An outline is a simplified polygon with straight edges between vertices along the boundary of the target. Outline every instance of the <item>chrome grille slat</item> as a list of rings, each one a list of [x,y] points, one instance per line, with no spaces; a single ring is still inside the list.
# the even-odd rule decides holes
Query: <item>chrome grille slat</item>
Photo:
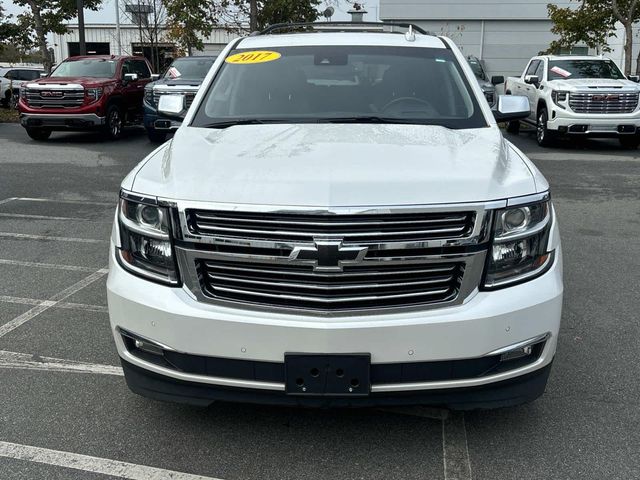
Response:
[[[579,113],[608,114],[617,114],[632,113],[638,107],[639,93],[627,93],[611,91],[599,91],[591,93],[570,93],[569,100],[569,105],[574,112]]]
[[[35,108],[50,107],[61,107],[65,108],[81,106],[84,102],[85,93],[83,89],[74,88],[76,89],[50,87],[50,89],[44,88],[33,89],[25,86],[25,99],[28,105]],[[60,94],[62,96],[47,96],[48,93]]]

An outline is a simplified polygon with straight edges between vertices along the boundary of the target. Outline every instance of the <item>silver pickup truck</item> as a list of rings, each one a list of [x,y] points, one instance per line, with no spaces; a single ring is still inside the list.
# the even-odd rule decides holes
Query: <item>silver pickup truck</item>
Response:
[[[542,146],[549,146],[555,138],[562,135],[600,137],[617,137],[623,146],[636,149],[640,143],[640,136],[638,130],[640,123],[639,95],[640,87],[637,82],[637,77],[626,77],[611,59],[600,56],[538,56],[532,58],[520,77],[509,77],[506,82],[505,93],[516,95],[526,95],[529,99],[531,107],[531,115],[523,121],[536,127],[538,144]],[[519,133],[520,123],[516,121],[508,124],[507,130],[511,133]]]

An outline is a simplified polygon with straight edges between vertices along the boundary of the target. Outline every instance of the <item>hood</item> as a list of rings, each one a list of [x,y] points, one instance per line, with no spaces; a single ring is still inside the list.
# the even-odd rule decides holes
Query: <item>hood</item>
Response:
[[[197,87],[202,84],[203,79],[184,79],[178,78],[174,79],[167,77],[156,80],[148,85],[151,87],[158,86],[192,86]]]
[[[535,184],[531,171],[523,160],[503,139],[497,127],[461,130],[450,130],[439,126],[348,124],[278,124],[236,126],[225,129],[180,127],[172,141],[152,153],[122,185],[142,194],[181,200],[267,205],[336,206],[403,205],[485,201],[536,193]]]
[[[582,90],[595,91],[599,89],[604,90],[610,90],[612,89],[624,91],[640,91],[640,84],[627,80],[597,79],[592,78],[590,79],[563,79],[553,80],[548,82],[550,88],[559,90],[574,91]]]
[[[79,84],[85,86],[96,86],[116,82],[116,79],[112,78],[79,77],[46,77],[34,81],[29,83],[46,84]]]

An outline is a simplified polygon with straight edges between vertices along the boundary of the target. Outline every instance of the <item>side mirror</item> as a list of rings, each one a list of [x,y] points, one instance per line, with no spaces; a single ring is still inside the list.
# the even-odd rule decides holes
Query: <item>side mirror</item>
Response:
[[[155,81],[159,79],[160,77],[160,75],[158,74],[151,74],[151,81]]]
[[[521,120],[526,119],[530,114],[530,106],[528,97],[524,96],[508,95],[499,95],[497,101],[496,108],[492,111],[497,122],[503,122]]]
[[[491,78],[491,82],[493,85],[497,85],[502,84],[505,82],[504,76],[492,76]]]
[[[180,95],[168,94],[166,95],[161,95],[159,98],[158,108],[158,112],[170,116],[177,116],[181,114],[185,109],[185,95]]]
[[[134,73],[125,73],[123,76],[123,80],[126,82],[134,82],[138,80],[138,75]]]
[[[48,74],[44,72],[43,72],[39,74],[40,78],[44,78],[48,76]]]
[[[629,80],[633,82],[638,83],[640,82],[640,76],[636,75],[631,75],[627,77],[628,79]]]
[[[537,86],[540,82],[539,77],[535,75],[526,75],[524,81],[527,84],[535,85]]]

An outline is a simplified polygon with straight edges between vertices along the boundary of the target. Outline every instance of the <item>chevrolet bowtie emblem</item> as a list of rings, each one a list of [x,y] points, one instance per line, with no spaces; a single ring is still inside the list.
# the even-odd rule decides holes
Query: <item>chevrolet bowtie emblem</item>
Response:
[[[359,263],[364,259],[369,247],[344,247],[341,240],[314,240],[314,246],[296,246],[293,250],[288,258],[291,263],[313,265],[315,271],[342,271],[344,265],[355,264]]]

